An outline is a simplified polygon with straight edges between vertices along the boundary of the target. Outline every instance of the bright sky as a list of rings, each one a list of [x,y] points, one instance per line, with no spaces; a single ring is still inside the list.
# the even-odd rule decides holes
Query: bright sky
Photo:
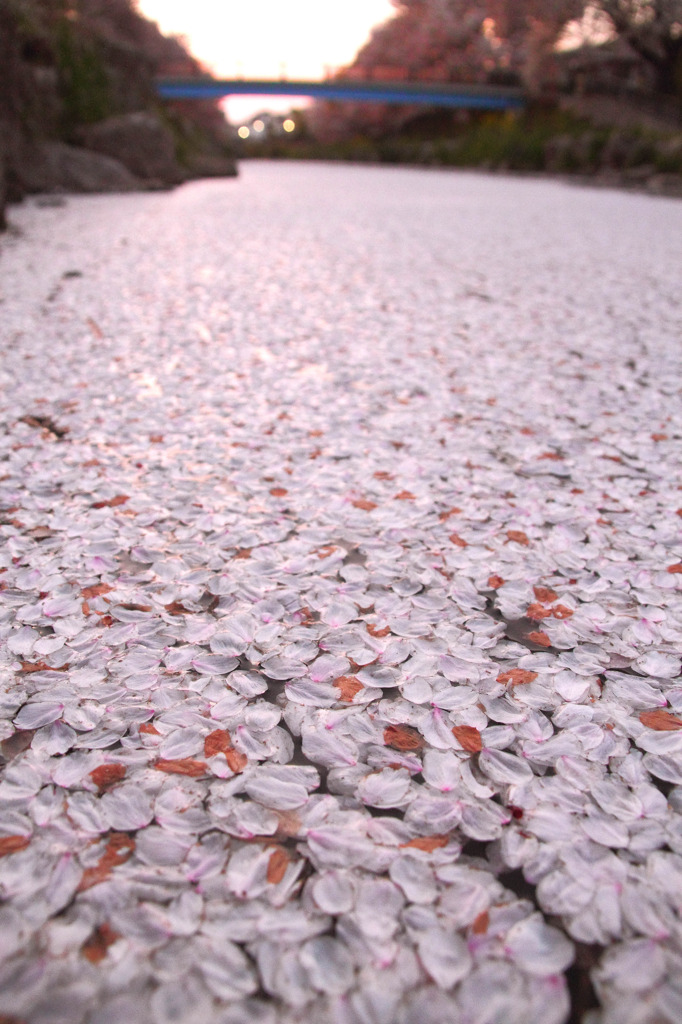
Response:
[[[369,36],[372,27],[386,20],[396,11],[389,0],[138,0],[138,8],[143,15],[158,23],[163,33],[186,35],[192,53],[218,77],[232,77],[321,79],[327,71],[349,64]],[[280,100],[274,97],[246,97],[227,100],[226,108],[231,122],[237,124],[263,109],[285,111],[302,104],[290,97]]]

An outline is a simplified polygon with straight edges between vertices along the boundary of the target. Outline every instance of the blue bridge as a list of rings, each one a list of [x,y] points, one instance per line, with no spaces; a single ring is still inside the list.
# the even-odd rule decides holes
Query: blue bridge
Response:
[[[318,99],[399,104],[418,104],[462,109],[505,110],[522,109],[525,104],[523,91],[518,88],[424,82],[331,79],[322,81],[221,79],[205,78],[165,78],[157,80],[157,93],[163,99],[214,99],[238,95],[251,95],[304,96]]]

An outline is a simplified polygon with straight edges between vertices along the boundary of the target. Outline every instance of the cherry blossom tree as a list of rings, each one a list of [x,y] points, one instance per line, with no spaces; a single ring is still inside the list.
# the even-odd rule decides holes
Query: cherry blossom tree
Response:
[[[396,15],[375,31],[357,56],[348,72],[356,76],[388,77],[445,81],[476,82],[521,79],[530,89],[542,89],[545,60],[568,22],[581,16],[586,6],[583,0],[440,0],[394,0]]]
[[[394,0],[396,15],[376,29],[357,55],[352,65],[341,73],[343,77],[412,80],[465,83],[523,84],[528,91],[539,94],[551,84],[553,47],[567,23],[582,15],[585,0]],[[331,110],[319,104],[311,119],[315,131],[323,134],[330,121],[339,128],[356,129],[364,132],[398,127],[406,115],[404,110],[389,110],[381,106],[353,105]]]
[[[607,16],[617,34],[624,39],[653,68],[657,88],[662,94],[682,95],[682,0],[596,0],[595,6]]]

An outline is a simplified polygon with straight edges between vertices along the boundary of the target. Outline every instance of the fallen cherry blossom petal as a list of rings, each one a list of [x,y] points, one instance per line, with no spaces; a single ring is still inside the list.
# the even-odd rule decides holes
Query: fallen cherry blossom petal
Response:
[[[69,198],[53,210],[29,201],[10,210],[15,230],[2,243],[0,494],[0,1017],[34,1024],[301,1024],[567,1024],[643,1024],[681,1020],[682,744],[680,497],[679,205],[670,198],[492,176],[429,174],[410,169],[244,161],[237,182],[194,182],[167,193]]]
[[[428,973],[438,985],[447,990],[462,980],[470,971],[472,961],[466,944],[459,936],[450,934],[442,929],[432,929],[421,935],[417,946],[420,960]]]

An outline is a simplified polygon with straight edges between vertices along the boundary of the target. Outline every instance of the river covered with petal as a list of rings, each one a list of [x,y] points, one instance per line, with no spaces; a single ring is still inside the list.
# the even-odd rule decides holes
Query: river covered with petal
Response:
[[[237,180],[193,183],[171,193],[71,198],[12,209],[13,230],[0,241],[0,741],[0,1015],[29,1024],[454,1024],[642,1024],[682,1020],[682,482],[681,327],[682,203],[547,181],[423,170],[250,162]]]

